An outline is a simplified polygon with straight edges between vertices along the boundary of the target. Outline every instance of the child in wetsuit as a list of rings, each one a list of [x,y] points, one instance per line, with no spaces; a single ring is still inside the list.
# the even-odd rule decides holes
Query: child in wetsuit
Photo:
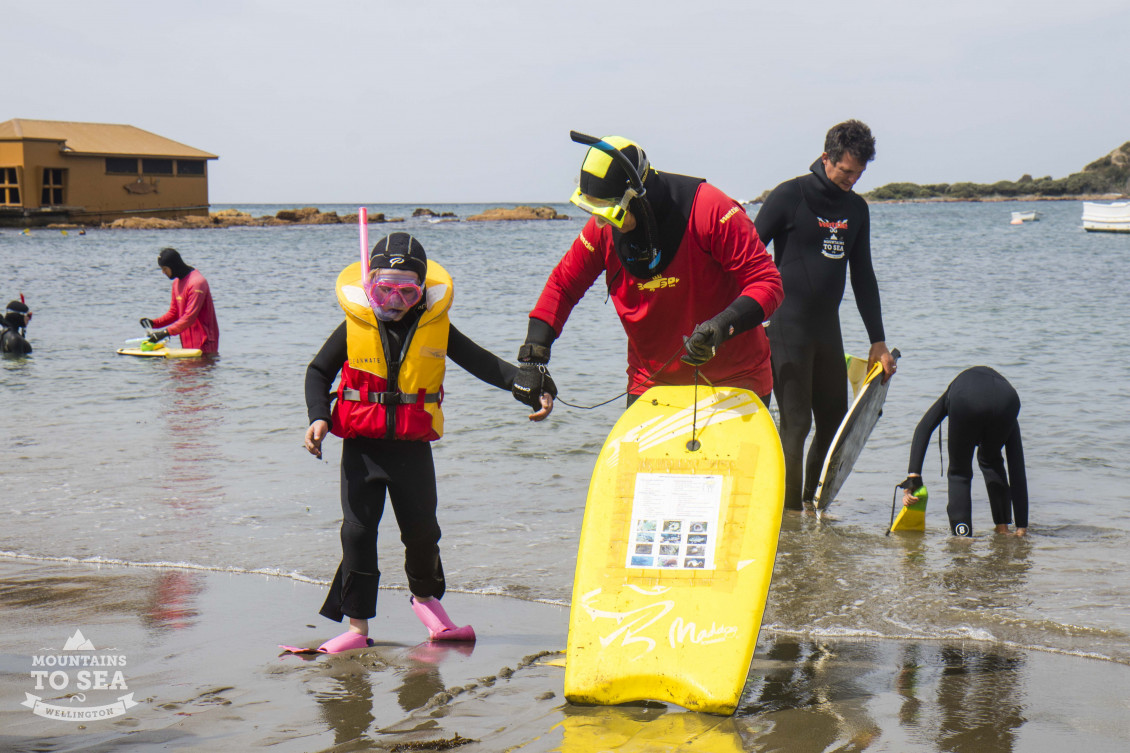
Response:
[[[952,533],[957,536],[972,536],[971,484],[973,475],[972,462],[975,451],[985,481],[996,532],[1006,535],[1015,515],[1016,536],[1027,535],[1029,503],[1022,441],[1018,419],[1020,400],[1015,388],[1000,374],[987,366],[976,366],[961,372],[921,419],[914,434],[910,454],[907,479],[900,484],[904,489],[904,506],[916,502],[915,492],[924,488],[921,472],[930,436],[943,419],[949,417],[948,515]]]
[[[341,466],[342,558],[320,614],[337,622],[348,616],[350,630],[320,646],[319,652],[335,653],[368,645],[368,620],[375,616],[379,579],[376,535],[387,492],[401,530],[412,609],[428,629],[431,640],[475,640],[472,626],[455,627],[440,603],[446,587],[439,551],[436,480],[430,443],[443,435],[443,379],[447,357],[482,381],[511,391],[518,369],[472,342],[449,322],[453,280],[440,265],[428,261],[422,244],[410,234],[396,231],[378,242],[371,252],[367,271],[360,262],[347,267],[337,278],[337,296],[346,316],[307,368],[305,391],[310,425],[305,435],[306,449],[320,459],[322,441],[328,431],[343,438]],[[536,411],[529,418],[538,422],[550,414],[556,389],[547,373],[528,404]],[[332,411],[330,386],[341,372]]]

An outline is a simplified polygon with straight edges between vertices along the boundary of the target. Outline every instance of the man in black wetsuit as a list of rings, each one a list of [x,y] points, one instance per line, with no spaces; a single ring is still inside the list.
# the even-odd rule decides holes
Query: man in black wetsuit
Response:
[[[916,428],[910,453],[907,478],[901,485],[905,490],[903,504],[914,504],[914,492],[924,487],[921,472],[930,437],[942,420],[949,416],[948,515],[952,534],[959,536],[972,536],[971,487],[974,449],[985,481],[996,533],[1007,534],[1014,515],[1017,537],[1027,533],[1029,503],[1021,434],[1017,419],[1021,402],[1016,391],[1002,375],[987,366],[976,366],[960,373],[941,396],[923,416]]]
[[[895,362],[886,345],[878,286],[872,265],[869,237],[869,212],[865,200],[851,190],[875,155],[874,140],[867,125],[851,119],[828,130],[822,156],[810,167],[810,173],[779,184],[770,194],[753,222],[763,243],[773,243],[774,258],[781,275],[786,297],[768,324],[774,387],[780,414],[780,429],[786,465],[785,509],[801,510],[813,497],[825,456],[848,406],[846,366],[838,313],[849,269],[857,305],[871,342],[867,368],[877,361],[882,363],[886,380],[895,370]],[[802,473],[805,440],[815,420],[815,432]]]

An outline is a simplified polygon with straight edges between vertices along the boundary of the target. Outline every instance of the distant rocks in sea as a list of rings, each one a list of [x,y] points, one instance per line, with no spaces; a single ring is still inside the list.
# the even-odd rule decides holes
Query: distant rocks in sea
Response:
[[[305,208],[281,210],[274,215],[255,216],[237,209],[226,209],[211,213],[207,216],[192,215],[174,219],[147,217],[134,217],[119,219],[103,226],[110,228],[148,229],[205,228],[250,227],[308,225],[354,224],[358,221],[358,214],[338,215],[336,211],[323,212],[314,206]],[[368,215],[368,223],[403,222],[403,217],[388,217],[383,213],[372,213]]]
[[[206,216],[194,215],[171,219],[152,217],[132,217],[119,219],[102,226],[108,228],[149,229],[214,228],[243,227],[271,227],[301,225],[357,224],[358,214],[338,215],[336,211],[323,212],[314,206],[304,208],[280,210],[273,215],[255,216],[237,209],[226,209],[211,213]],[[569,219],[549,206],[531,207],[522,205],[511,208],[493,208],[465,219],[472,221],[540,220]],[[460,220],[455,213],[449,211],[437,212],[431,209],[421,207],[414,210],[412,217],[425,219],[430,222],[451,222]],[[387,217],[384,212],[368,213],[368,223],[373,224],[405,222],[405,217]]]
[[[438,213],[428,208],[416,208],[411,216],[415,218],[422,217],[431,219],[444,220],[450,219],[453,220],[458,219],[454,212],[447,211]]]
[[[499,221],[522,220],[565,220],[569,219],[567,215],[560,214],[554,209],[548,206],[532,207],[521,205],[513,208],[493,208],[467,218],[468,221]]]

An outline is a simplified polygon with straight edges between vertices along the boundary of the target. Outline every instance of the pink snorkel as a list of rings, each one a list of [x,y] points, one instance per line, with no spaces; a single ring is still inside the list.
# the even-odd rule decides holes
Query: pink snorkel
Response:
[[[362,287],[367,290],[369,282],[368,278],[370,273],[369,262],[367,208],[361,207],[358,214],[359,220],[361,265],[362,275]]]

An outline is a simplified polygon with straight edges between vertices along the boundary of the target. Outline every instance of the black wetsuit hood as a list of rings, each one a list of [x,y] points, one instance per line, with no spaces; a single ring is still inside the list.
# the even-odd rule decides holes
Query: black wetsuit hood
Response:
[[[814,212],[823,216],[829,216],[845,212],[851,197],[855,195],[853,191],[845,191],[834,183],[827,177],[822,159],[818,157],[810,167],[810,171],[814,178],[803,179],[799,181],[805,200]]]
[[[618,257],[630,275],[645,280],[656,277],[671,263],[681,243],[687,227],[698,187],[705,179],[673,174],[665,174],[650,169],[644,183],[646,196],[631,200],[629,209],[637,221],[636,227],[626,234],[612,228],[615,249]],[[655,221],[657,237],[653,241],[659,255],[653,260],[648,260],[645,253],[648,247],[649,231],[646,225],[646,213],[641,204],[645,200],[648,204]]]
[[[158,258],[159,267],[166,267],[170,269],[174,277],[183,280],[194,268],[186,264],[182,259],[178,251],[172,248],[165,248],[160,251]]]

